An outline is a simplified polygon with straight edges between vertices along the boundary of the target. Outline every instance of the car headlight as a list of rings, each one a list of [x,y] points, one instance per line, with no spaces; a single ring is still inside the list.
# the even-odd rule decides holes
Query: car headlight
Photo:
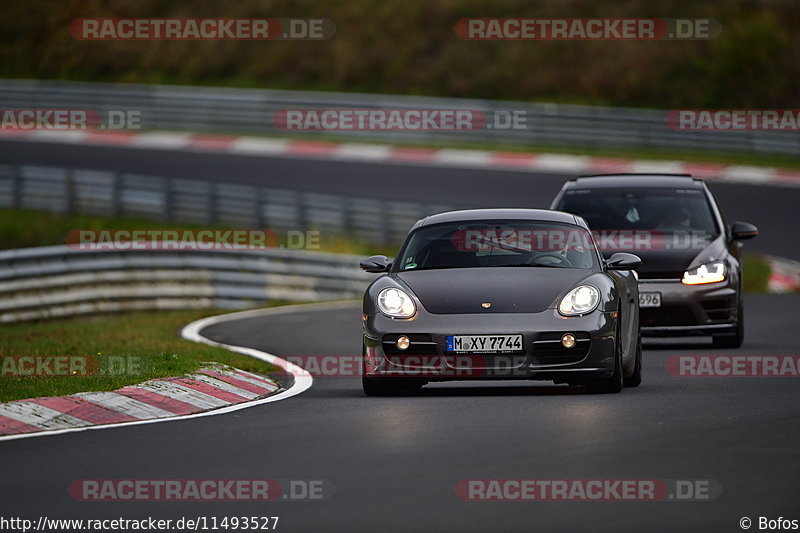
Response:
[[[583,315],[592,311],[596,308],[600,300],[599,292],[595,287],[588,285],[582,285],[572,290],[564,296],[559,306],[559,311],[562,315],[571,316]]]
[[[416,311],[416,305],[410,296],[402,290],[395,288],[385,288],[379,294],[377,300],[379,310],[384,314],[391,317],[400,318],[408,318],[414,315]]]
[[[693,285],[720,282],[725,280],[726,267],[724,261],[713,261],[715,262],[706,263],[685,272],[681,281],[685,284],[689,285]]]

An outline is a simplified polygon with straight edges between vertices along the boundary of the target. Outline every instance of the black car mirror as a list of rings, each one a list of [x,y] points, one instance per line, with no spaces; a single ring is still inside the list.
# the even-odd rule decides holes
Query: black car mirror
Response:
[[[360,267],[367,272],[376,273],[387,272],[390,268],[392,264],[385,255],[375,255],[363,259],[360,263]]]
[[[746,222],[738,221],[733,223],[731,230],[731,236],[732,240],[742,240],[754,238],[758,235],[758,228],[754,225]]]
[[[609,270],[633,270],[641,266],[642,262],[640,258],[634,254],[618,252],[620,253],[614,253],[606,262],[606,268]]]

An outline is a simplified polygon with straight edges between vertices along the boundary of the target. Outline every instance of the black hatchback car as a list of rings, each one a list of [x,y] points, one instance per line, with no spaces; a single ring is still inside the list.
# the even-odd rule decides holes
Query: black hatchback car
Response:
[[[745,222],[727,224],[713,196],[703,181],[686,175],[642,174],[584,175],[567,182],[552,202],[551,208],[579,215],[586,220],[603,255],[607,257],[616,252],[631,252],[642,258],[642,266],[636,271],[639,279],[640,320],[644,336],[672,336],[711,335],[715,346],[732,348],[741,346],[744,336],[744,319],[742,297],[742,274],[741,241],[758,235],[757,227]]]

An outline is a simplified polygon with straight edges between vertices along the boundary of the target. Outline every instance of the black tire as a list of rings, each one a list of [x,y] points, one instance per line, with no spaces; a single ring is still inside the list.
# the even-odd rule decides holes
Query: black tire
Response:
[[[610,394],[622,392],[623,387],[623,371],[621,353],[619,344],[620,342],[620,331],[618,326],[617,335],[615,343],[615,362],[613,374],[606,378],[601,378],[588,383],[585,386],[588,392],[595,394]]]
[[[737,311],[737,320],[735,332],[734,334],[714,335],[712,338],[713,346],[716,348],[739,348],[742,346],[744,337],[744,320],[743,307],[740,300]]]
[[[637,387],[641,384],[642,378],[642,352],[641,335],[639,334],[636,351],[634,371],[630,376],[623,377],[623,387]]]

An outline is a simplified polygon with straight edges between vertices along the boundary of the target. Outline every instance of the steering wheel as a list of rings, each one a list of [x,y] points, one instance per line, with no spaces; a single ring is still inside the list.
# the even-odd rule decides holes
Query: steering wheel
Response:
[[[528,263],[533,265],[540,264],[544,266],[557,265],[563,266],[569,268],[573,267],[572,263],[565,257],[555,252],[544,252],[531,259]],[[555,259],[555,262],[551,261]],[[544,261],[540,260],[544,259]]]

